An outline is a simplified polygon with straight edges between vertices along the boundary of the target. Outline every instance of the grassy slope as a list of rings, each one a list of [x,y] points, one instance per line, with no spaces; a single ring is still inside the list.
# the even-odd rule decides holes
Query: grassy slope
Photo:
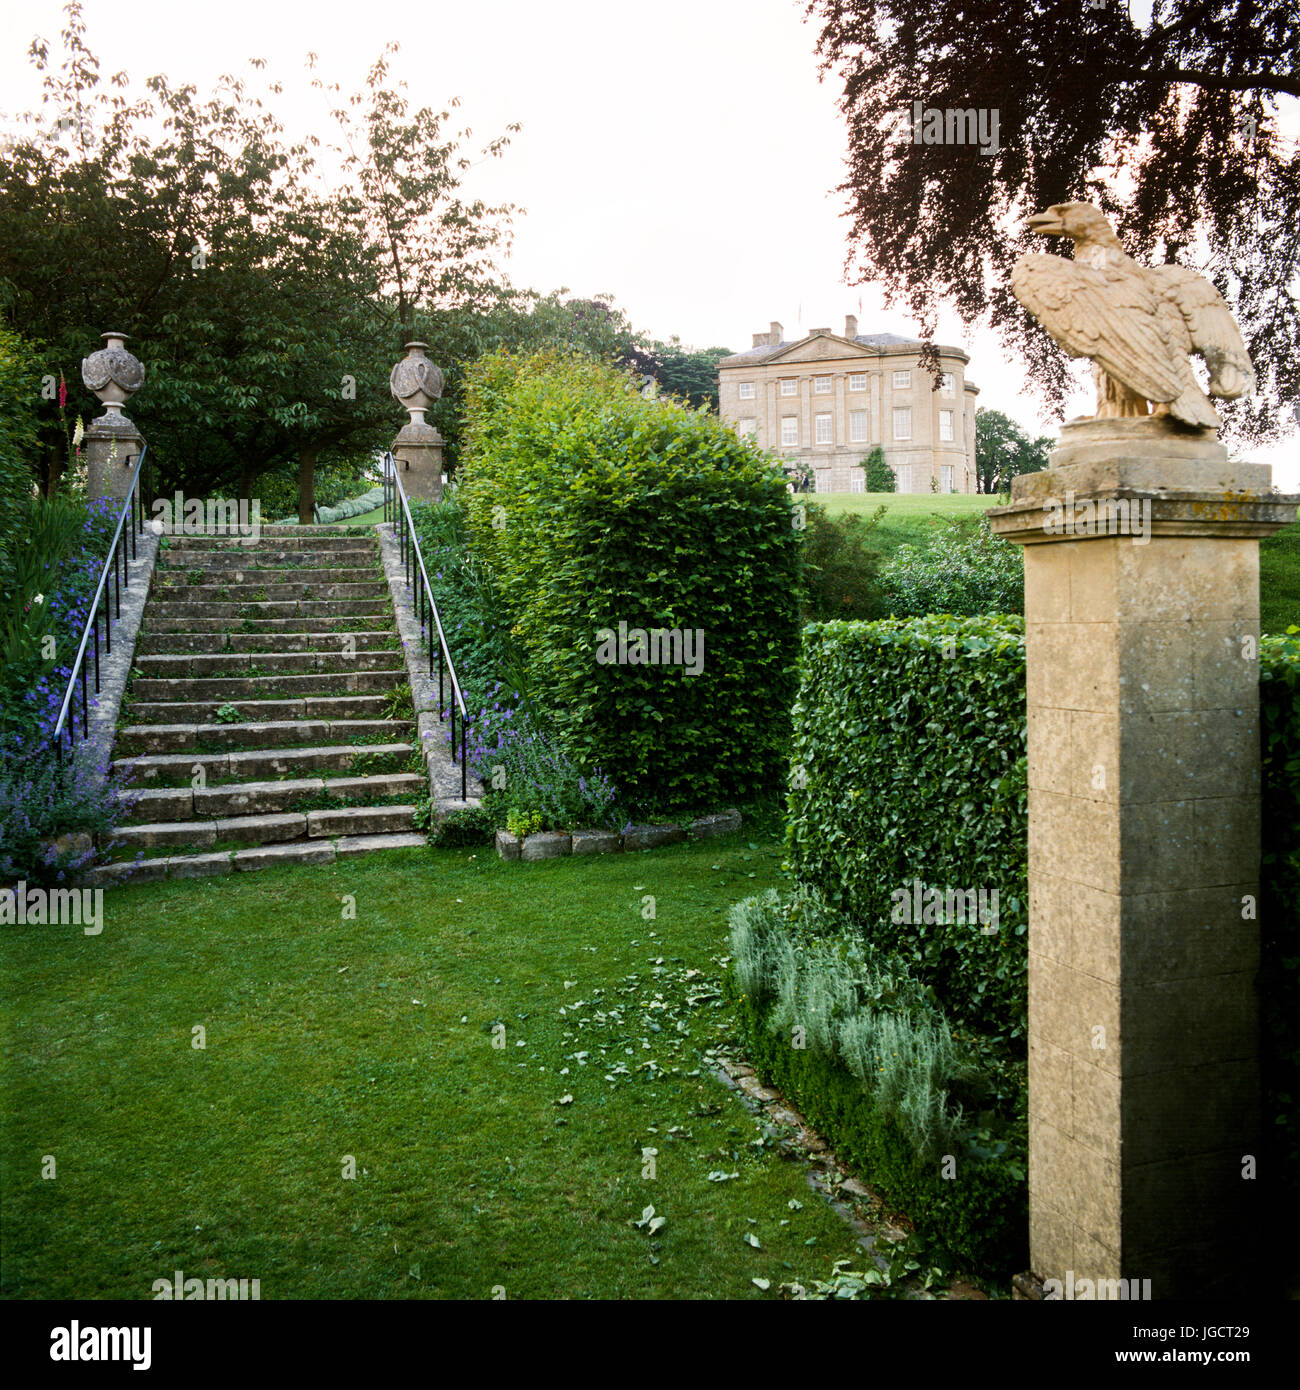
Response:
[[[148,1297],[157,1277],[260,1277],[263,1298],[487,1297],[501,1284],[509,1297],[760,1297],[751,1279],[827,1278],[833,1260],[855,1253],[850,1231],[805,1185],[800,1167],[758,1144],[756,1123],[699,1056],[728,1026],[716,994],[728,903],[778,881],[779,844],[765,836],[754,853],[741,837],[624,856],[505,865],[487,850],[402,851],[329,866],[131,887],[107,895],[103,935],[86,938],[77,927],[15,926],[4,929],[3,1292],[6,1297]],[[666,1219],[653,1265],[651,1238],[629,1225],[651,1203]],[[642,1180],[642,1147],[658,1148],[658,1178]],[[675,1071],[656,1080],[637,1066],[651,1059]],[[492,1021],[506,1023],[506,1048],[491,1047]],[[356,1181],[340,1179],[345,1154],[356,1155]],[[56,1156],[57,1179],[40,1178],[44,1154]],[[341,918],[343,894],[356,897],[356,921]],[[206,1027],[206,1051],[191,1048],[192,1027]],[[656,896],[656,920],[642,920],[644,894]],[[739,1173],[735,1181],[708,1182],[715,1169]]]
[[[1300,522],[1262,540],[1260,550],[1261,628],[1264,633],[1284,633],[1289,625],[1300,625]]]
[[[811,495],[806,499],[822,503],[830,513],[855,512],[868,516],[882,503],[890,508],[875,532],[874,546],[888,557],[904,542],[924,544],[927,535],[947,524],[953,517],[975,514],[1000,503],[997,496],[959,494],[943,495],[907,494],[833,494],[821,496]],[[1289,624],[1300,624],[1300,522],[1261,542],[1261,628],[1264,633],[1283,633]]]

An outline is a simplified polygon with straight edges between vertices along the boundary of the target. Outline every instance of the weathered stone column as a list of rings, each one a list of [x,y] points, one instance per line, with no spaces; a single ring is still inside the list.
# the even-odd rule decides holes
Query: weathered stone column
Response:
[[[90,423],[84,434],[87,464],[87,492],[91,501],[106,497],[125,498],[137,460],[145,444],[142,437],[121,409],[144,382],[145,368],[125,347],[126,335],[115,331],[102,334],[105,346],[82,360],[83,383],[106,405],[105,413]]]
[[[426,343],[414,341],[405,345],[407,356],[395,365],[390,376],[390,393],[410,412],[410,420],[399,432],[391,446],[407,497],[437,502],[441,496],[444,440],[436,428],[425,421],[425,412],[440,397],[443,385],[442,373],[425,355]]]
[[[1048,470],[1014,479],[1012,504],[989,512],[994,531],[1025,547],[1029,789],[1029,979],[1030,1238],[1033,1275],[1068,1282],[1148,1279],[1155,1300],[1243,1292],[1252,1272],[1248,1249],[1261,1217],[1253,1208],[1260,1131],[1257,997],[1260,794],[1258,539],[1295,519],[1297,498],[1271,493],[1268,466],[1230,463],[1213,430],[1191,430],[1151,417],[1079,421],[1065,426]]]

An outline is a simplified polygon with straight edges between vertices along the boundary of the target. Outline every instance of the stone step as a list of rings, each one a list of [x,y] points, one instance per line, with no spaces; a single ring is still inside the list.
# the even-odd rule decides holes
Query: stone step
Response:
[[[340,673],[394,669],[394,662],[401,659],[393,649],[348,654],[336,649],[332,651],[311,650],[180,653],[137,655],[135,665],[143,678],[186,678],[235,674],[252,671],[267,672],[275,675],[323,671]]]
[[[269,597],[292,597],[294,594],[276,594],[276,590],[288,587],[296,590],[302,587],[329,592],[341,586],[363,584],[371,587],[386,582],[376,575],[375,566],[318,568],[278,567],[258,570],[245,567],[227,572],[208,569],[157,569],[154,576],[155,594],[160,597],[177,597],[176,591],[192,591],[201,597],[215,590],[225,592],[236,598],[264,588]],[[202,574],[202,580],[195,580],[194,574]]]
[[[295,810],[305,799],[326,797],[359,805],[372,804],[394,796],[412,804],[428,792],[427,778],[423,774],[399,772],[349,777],[308,778],[245,782],[196,789],[188,785],[176,787],[152,787],[134,793],[137,799],[126,819],[133,823],[221,819],[228,817],[284,814]]]
[[[157,788],[194,787],[195,777],[202,776],[201,790],[218,781],[245,783],[284,778],[307,778],[314,774],[330,773],[357,776],[360,768],[371,775],[404,772],[416,751],[412,742],[383,743],[243,748],[211,753],[146,752],[136,756],[119,756],[112,766],[129,773],[134,785]],[[403,721],[389,721],[399,726]]]
[[[158,621],[224,619],[227,626],[234,620],[289,619],[299,623],[303,618],[333,620],[354,617],[386,617],[388,627],[392,624],[391,607],[388,598],[309,599],[241,602],[216,600],[202,603],[189,596],[182,599],[150,596],[146,610],[150,627],[158,631]],[[184,626],[176,630],[197,630]]]
[[[364,541],[376,542],[376,535],[371,525],[359,527],[331,526],[277,526],[268,524],[259,526],[257,541],[251,541],[246,533],[218,528],[208,535],[177,534],[166,537],[168,547],[161,553],[166,554],[174,547],[188,549],[241,549],[252,552],[271,541],[273,548],[298,550],[316,548],[327,550],[343,546],[356,545]]]
[[[133,725],[170,724],[180,721],[197,724],[224,723],[215,719],[218,710],[232,708],[246,721],[260,723],[300,720],[383,719],[389,700],[387,695],[350,694],[342,696],[320,696],[301,699],[273,700],[132,702],[127,710]]]
[[[414,804],[364,805],[286,813],[242,815],[219,818],[123,825],[114,828],[109,838],[116,843],[113,852],[131,854],[137,850],[181,846],[202,850],[220,843],[261,844],[308,839],[330,839],[345,835],[388,834],[411,830],[415,809]]]
[[[197,568],[232,570],[285,566],[298,567],[318,565],[373,566],[377,561],[379,553],[376,542],[350,544],[317,553],[308,550],[279,548],[265,545],[206,550],[186,548],[172,548],[161,552],[158,563],[160,568],[171,570]]]
[[[196,746],[219,753],[229,749],[276,749],[337,744],[355,738],[389,735],[394,742],[409,737],[414,729],[414,720],[294,720],[228,724],[218,723],[158,725],[128,725],[119,727],[115,752],[119,758],[146,754],[197,751]]]
[[[247,579],[242,583],[222,584],[218,582],[193,584],[157,585],[150,599],[160,604],[189,603],[205,604],[209,602],[252,604],[298,601],[364,600],[382,597],[389,592],[386,582],[371,576],[362,581],[339,583],[315,583],[311,581],[268,583]]]
[[[335,673],[327,672],[238,677],[170,678],[136,678],[131,688],[132,698],[143,702],[174,700],[219,700],[254,699],[277,695],[291,697],[320,694],[384,693],[407,681],[407,672],[402,669],[359,671],[349,669]]]
[[[219,631],[183,633],[152,632],[138,637],[136,665],[142,669],[141,656],[188,654],[213,655],[225,653],[269,654],[295,652],[320,652],[337,653],[349,644],[359,655],[400,651],[399,640],[389,631],[235,633]]]
[[[192,856],[170,856],[145,860],[138,864],[128,861],[100,866],[90,871],[85,880],[87,886],[109,887],[123,883],[143,883],[172,878],[187,878],[220,875],[283,865],[322,864],[382,850],[423,848],[427,842],[424,835],[412,832],[343,836],[334,839],[314,839]]]
[[[147,630],[144,636],[182,634],[191,636],[221,634],[241,639],[268,634],[342,634],[363,631],[391,638],[393,634],[393,620],[391,614],[331,616],[330,605],[323,605],[327,611],[312,615],[236,619],[189,616],[168,617],[147,605],[145,615]]]

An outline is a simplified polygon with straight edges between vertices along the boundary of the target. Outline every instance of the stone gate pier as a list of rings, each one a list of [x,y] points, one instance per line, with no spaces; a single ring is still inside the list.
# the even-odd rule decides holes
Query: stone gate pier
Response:
[[[1257,973],[1260,835],[1259,538],[1295,520],[1297,499],[1271,492],[1268,466],[1230,462],[1214,431],[1185,428],[1163,415],[1067,423],[1047,470],[1015,479],[1011,504],[989,512],[993,531],[1025,547],[1029,813],[1029,1170],[1031,1270],[1041,1280],[1150,1280],[1154,1300],[1243,1293],[1254,1274],[1251,1246],[1266,1215],[1255,1210],[1260,1137]]]

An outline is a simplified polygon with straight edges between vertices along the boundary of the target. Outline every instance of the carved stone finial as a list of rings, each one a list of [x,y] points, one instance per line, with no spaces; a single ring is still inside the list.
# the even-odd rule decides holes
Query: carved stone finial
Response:
[[[423,425],[425,413],[441,395],[443,387],[443,376],[440,369],[425,356],[426,342],[412,341],[404,345],[407,355],[394,366],[390,375],[390,389],[392,396],[410,412],[412,425]]]
[[[145,370],[137,358],[125,349],[126,334],[110,331],[101,335],[106,345],[82,360],[83,383],[106,407],[104,419],[114,416],[121,416],[123,406],[144,382]]]
[[[1256,383],[1253,366],[1232,314],[1214,286],[1195,272],[1177,265],[1143,266],[1128,256],[1106,216],[1093,204],[1068,201],[1029,217],[1027,227],[1040,235],[1069,237],[1074,243],[1074,260],[1039,254],[1022,255],[1011,273],[1011,291],[1070,356],[1090,358],[1098,392],[1097,420],[1164,415],[1195,429],[1216,429],[1221,421],[1208,396],[1231,399],[1253,392]],[[1198,385],[1189,360],[1194,353],[1202,357],[1210,371],[1209,396]]]

